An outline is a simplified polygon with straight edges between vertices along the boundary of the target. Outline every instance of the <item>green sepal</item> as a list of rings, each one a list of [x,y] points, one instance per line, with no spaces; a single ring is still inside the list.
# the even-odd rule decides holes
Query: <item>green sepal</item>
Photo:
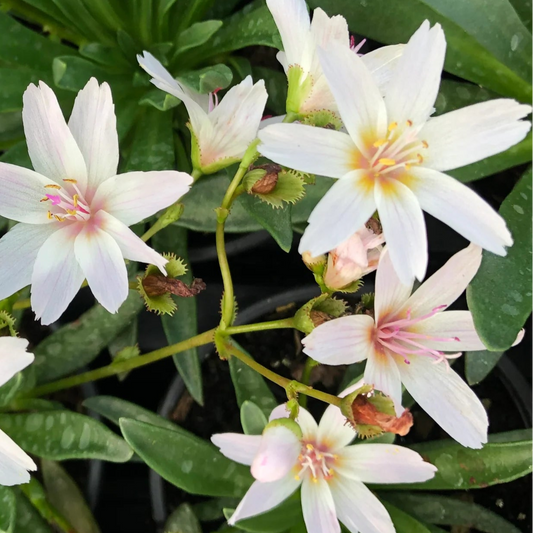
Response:
[[[278,180],[273,190],[267,194],[263,194],[247,191],[256,196],[276,209],[282,207],[284,202],[289,204],[293,204],[302,199],[305,194],[304,180],[300,172],[293,170],[286,169],[278,173]]]
[[[328,319],[337,318],[346,313],[347,305],[345,301],[334,298],[326,293],[310,300],[297,311],[294,318],[295,328],[307,334],[311,333],[315,327],[315,322],[313,319],[313,312],[325,313],[328,317]]]
[[[290,418],[278,418],[280,419],[275,419],[268,423],[263,430],[264,435],[268,429],[275,427],[285,427],[296,435],[299,439],[303,439],[303,434],[301,429],[298,423],[294,420]]]
[[[287,74],[288,82],[288,90],[286,104],[286,109],[287,113],[299,114],[301,105],[308,97],[312,89],[313,83],[311,77],[306,74],[300,66],[296,65],[291,65],[288,70]]]
[[[326,109],[322,110],[315,111],[305,115],[301,121],[302,124],[323,128],[336,130],[340,130],[343,124],[339,116],[335,113]]]

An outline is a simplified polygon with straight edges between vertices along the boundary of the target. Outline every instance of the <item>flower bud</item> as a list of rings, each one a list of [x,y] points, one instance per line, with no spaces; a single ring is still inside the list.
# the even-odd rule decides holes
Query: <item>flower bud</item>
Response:
[[[256,168],[259,168],[265,170],[264,176],[257,180],[251,188],[251,192],[257,194],[268,194],[272,192],[275,188],[278,181],[278,175],[282,169],[279,165],[273,164],[266,164]]]

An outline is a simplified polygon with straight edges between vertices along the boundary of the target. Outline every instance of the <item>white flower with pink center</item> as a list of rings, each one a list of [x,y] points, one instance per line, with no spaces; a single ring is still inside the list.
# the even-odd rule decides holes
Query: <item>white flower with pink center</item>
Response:
[[[119,152],[115,113],[110,88],[92,78],[77,97],[67,126],[54,93],[46,84],[30,85],[24,94],[23,120],[28,150],[35,171],[5,163],[0,163],[0,215],[19,222],[0,241],[1,268],[0,273],[0,300],[31,284],[31,303],[36,316],[45,325],[59,318],[86,279],[96,299],[110,312],[115,313],[128,295],[128,278],[124,259],[155,264],[164,273],[166,260],[147,245],[128,228],[175,202],[189,190],[193,178],[182,172],[171,171],[133,172],[117,175]]]
[[[487,442],[488,419],[485,409],[475,394],[448,364],[448,359],[459,356],[458,351],[486,349],[475,330],[471,313],[467,311],[443,311],[461,295],[478,270],[481,260],[481,248],[472,244],[451,258],[443,267],[427,280],[411,295],[412,286],[401,283],[394,269],[388,249],[383,252],[376,274],[374,318],[367,315],[346,316],[322,324],[302,341],[305,353],[317,361],[331,365],[350,364],[367,359],[363,381],[392,398],[398,417],[401,413],[402,383],[419,405],[452,437],[464,446],[478,448]]]
[[[0,430],[0,485],[6,486],[10,486],[30,482],[30,477],[28,471],[35,471],[37,468],[34,462],[13,440]],[[19,372],[25,368],[34,361],[34,355],[26,351],[28,345],[28,341],[24,339],[12,337],[0,337],[0,387],[6,383]]]
[[[226,457],[243,464],[250,465],[255,480],[228,522],[232,525],[241,520],[269,511],[281,503],[300,487],[303,515],[308,533],[341,533],[339,521],[352,533],[394,533],[395,529],[386,509],[374,494],[366,487],[364,483],[405,483],[422,482],[432,478],[437,469],[432,465],[423,461],[418,453],[396,445],[363,443],[350,446],[355,434],[337,407],[328,406],[318,425],[307,410],[300,408],[297,422],[301,430],[301,437],[282,425],[272,427],[270,423],[261,436],[254,436],[229,433],[213,435],[212,441]],[[270,421],[288,417],[285,405],[275,408],[270,417]],[[357,388],[358,384],[343,393],[346,394]]]

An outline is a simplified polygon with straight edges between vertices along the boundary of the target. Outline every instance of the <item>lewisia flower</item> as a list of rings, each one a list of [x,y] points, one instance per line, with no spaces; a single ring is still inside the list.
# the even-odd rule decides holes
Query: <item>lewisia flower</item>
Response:
[[[110,88],[92,78],[77,97],[67,126],[54,93],[46,84],[30,85],[24,94],[23,121],[28,149],[35,171],[0,162],[0,215],[20,222],[0,240],[0,300],[31,283],[31,305],[37,317],[46,325],[59,318],[86,279],[96,299],[110,312],[116,312],[128,294],[128,279],[124,258],[154,264],[164,273],[167,260],[150,248],[127,227],[138,222],[175,202],[189,190],[192,179],[189,175],[177,171],[133,172],[117,175],[119,152],[116,121]]]
[[[33,461],[13,440],[0,430],[0,485],[9,486],[30,482],[30,476],[28,472],[38,469]],[[17,373],[25,368],[34,361],[34,355],[26,351],[28,344],[28,340],[12,337],[0,337],[0,387],[6,383]]]
[[[194,168],[206,174],[215,172],[241,160],[247,148],[256,137],[268,96],[263,79],[253,84],[251,76],[247,76],[241,83],[231,88],[219,102],[216,93],[206,95],[196,93],[177,81],[151,53],[145,51],[143,55],[137,56],[140,66],[153,77],[151,81],[156,87],[182,100],[189,114],[191,130],[193,140],[192,157]]]
[[[384,239],[383,233],[375,232],[369,224],[366,224],[345,241],[338,246],[333,250],[329,252],[327,265],[324,277],[324,282],[329,288],[336,289],[341,289],[358,280],[365,275],[377,269]]]
[[[299,124],[280,124],[268,126],[260,134],[260,152],[277,163],[299,170],[339,179],[314,209],[309,218],[309,225],[300,243],[300,251],[316,256],[333,249],[355,232],[377,209],[394,266],[403,283],[410,284],[413,278],[423,279],[427,265],[427,244],[423,210],[446,223],[469,240],[498,255],[504,255],[513,241],[504,221],[488,204],[467,187],[442,172],[470,164],[505,150],[525,138],[531,123],[519,120],[531,113],[531,107],[508,99],[496,99],[460,109],[435,118],[430,118],[438,91],[446,44],[443,31],[438,24],[431,28],[426,20],[410,40],[396,66],[383,98],[375,81],[362,60],[344,46],[335,43],[319,52],[321,63],[348,133],[315,128]]]
[[[305,0],[267,0],[267,4],[273,16],[280,33],[284,49],[276,55],[284,69],[289,81],[289,90],[287,102],[287,111],[304,115],[317,111],[328,110],[336,113],[338,109],[323,72],[317,53],[317,46],[325,47],[331,43],[336,43],[350,52],[351,43],[346,19],[339,15],[330,18],[320,7],[314,10],[312,23],[310,19]],[[403,50],[403,44],[383,47],[363,56],[362,60],[370,70],[380,88],[384,88],[389,80],[393,69]],[[353,49],[351,53],[356,54],[357,50]]]
[[[280,504],[301,486],[301,499],[304,519],[308,533],[340,533],[339,519],[351,533],[394,533],[395,529],[386,509],[374,494],[366,487],[364,483],[401,483],[422,482],[432,478],[436,470],[434,466],[423,461],[419,454],[409,449],[387,444],[360,444],[349,446],[355,434],[338,408],[332,405],[327,408],[318,425],[307,410],[300,408],[297,421],[300,431],[291,431],[291,426],[276,425],[271,422],[288,416],[285,405],[280,405],[272,412],[269,423],[261,436],[243,435],[230,433],[213,435],[212,441],[226,457],[243,464],[250,465],[255,480],[228,522],[232,525],[239,521],[265,512]]]
[[[419,405],[452,437],[464,446],[479,449],[487,440],[488,419],[483,405],[466,383],[450,368],[447,359],[459,357],[458,351],[486,349],[475,330],[471,313],[467,311],[443,311],[461,295],[478,270],[481,260],[481,248],[472,244],[451,258],[443,267],[427,280],[411,296],[412,284],[408,286],[401,283],[393,267],[390,254],[387,249],[382,254],[376,277],[374,318],[367,315],[346,316],[322,324],[302,341],[305,353],[320,363],[332,365],[349,364],[367,359],[363,381],[392,398],[398,417],[402,412],[402,383]]]

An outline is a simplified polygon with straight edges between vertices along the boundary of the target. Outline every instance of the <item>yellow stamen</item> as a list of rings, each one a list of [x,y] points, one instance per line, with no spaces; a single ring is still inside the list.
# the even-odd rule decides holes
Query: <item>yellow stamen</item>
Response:
[[[306,447],[308,450],[313,450],[314,448],[312,444],[307,444]]]
[[[52,211],[48,211],[47,213],[47,217],[50,221],[53,217],[53,216],[51,212]]]
[[[375,147],[378,148],[382,146],[388,142],[387,139],[380,139],[373,143],[374,148]]]
[[[62,188],[58,185],[54,184],[49,184],[44,186],[46,187],[44,188],[54,189],[58,189],[58,190]]]
[[[295,475],[294,478],[296,480],[300,480],[300,476],[299,475]]]
[[[58,215],[54,215],[54,217],[57,221],[62,222],[66,219],[65,218]]]
[[[388,127],[388,131],[391,132],[397,128],[398,127],[398,123],[396,122],[392,122]]]
[[[422,144],[424,148],[428,148],[429,146],[427,142],[427,141],[424,140],[423,139]]]
[[[388,166],[392,166],[396,164],[396,162],[394,159],[386,158],[382,158],[377,161],[382,165]]]
[[[313,483],[318,483],[318,479],[317,477],[313,477],[312,479]]]
[[[73,204],[76,209],[78,205],[78,198],[79,198],[78,194],[74,194],[73,197]]]
[[[411,127],[413,124],[414,123],[410,120],[407,120],[406,123],[408,127]]]
[[[72,183],[74,184],[77,184],[77,180],[68,178],[63,179],[64,182]]]
[[[411,164],[405,164],[405,168],[406,170],[410,170],[411,168]]]
[[[50,201],[49,200],[49,198],[47,197],[45,197],[41,199],[40,202]]]
[[[418,163],[421,164],[422,164],[424,159],[423,158],[420,154],[417,154]]]
[[[77,213],[77,211],[75,210],[67,209],[67,213],[70,215],[76,215]]]

